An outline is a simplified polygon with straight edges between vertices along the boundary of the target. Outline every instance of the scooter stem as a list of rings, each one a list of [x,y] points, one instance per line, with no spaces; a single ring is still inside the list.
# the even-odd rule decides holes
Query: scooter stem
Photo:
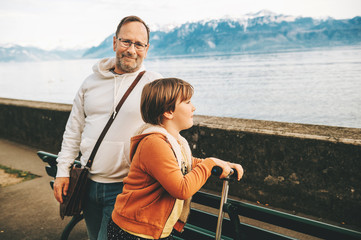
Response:
[[[220,240],[221,238],[222,226],[224,215],[223,207],[225,203],[227,203],[228,192],[229,188],[229,177],[228,177],[223,180],[223,184],[221,200],[218,217],[217,227],[216,232],[215,240]]]

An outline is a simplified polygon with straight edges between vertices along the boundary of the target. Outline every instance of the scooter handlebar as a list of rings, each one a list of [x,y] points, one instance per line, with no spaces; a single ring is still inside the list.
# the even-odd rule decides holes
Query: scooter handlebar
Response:
[[[222,168],[218,166],[214,166],[211,171],[211,173],[213,176],[217,176],[218,177],[222,174],[223,170]],[[231,169],[234,171],[226,178],[229,179],[237,179],[237,171],[235,169]]]

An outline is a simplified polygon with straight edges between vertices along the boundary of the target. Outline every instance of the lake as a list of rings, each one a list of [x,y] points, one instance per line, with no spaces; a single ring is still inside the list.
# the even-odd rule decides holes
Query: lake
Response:
[[[178,77],[191,83],[196,90],[192,101],[196,108],[196,114],[216,116],[313,124],[361,128],[361,46],[357,47],[344,47],[271,53],[239,54],[224,54],[204,56],[153,58],[149,55],[144,64],[148,70],[160,72],[164,77]],[[92,66],[98,59],[50,61],[43,62],[0,63],[0,97],[63,103],[71,103],[76,92],[85,77],[91,73]]]

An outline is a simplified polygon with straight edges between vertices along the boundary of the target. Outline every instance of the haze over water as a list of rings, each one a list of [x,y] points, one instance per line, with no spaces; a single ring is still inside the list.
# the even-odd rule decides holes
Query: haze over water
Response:
[[[148,57],[145,62],[146,69],[159,72],[165,77],[178,77],[191,83],[195,89],[195,94],[192,101],[196,108],[195,114],[217,116],[314,124],[361,128],[361,47],[342,47],[338,48],[256,54],[245,54],[181,57],[154,58]],[[84,59],[78,60],[13,63],[0,63],[0,97],[64,103],[71,103],[77,90],[85,77],[91,73],[91,67],[99,59]]]

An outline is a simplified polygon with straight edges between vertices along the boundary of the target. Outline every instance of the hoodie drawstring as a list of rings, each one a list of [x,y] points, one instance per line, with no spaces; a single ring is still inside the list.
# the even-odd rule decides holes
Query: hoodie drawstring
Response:
[[[117,113],[116,111],[117,101],[116,103],[117,99],[117,96],[120,89],[123,81],[124,80],[124,76],[123,78],[120,82],[120,84],[118,88],[117,88],[116,84],[117,86],[116,80],[117,82],[117,77],[116,75],[112,76],[114,77],[114,83],[113,100],[113,119],[114,119]]]

